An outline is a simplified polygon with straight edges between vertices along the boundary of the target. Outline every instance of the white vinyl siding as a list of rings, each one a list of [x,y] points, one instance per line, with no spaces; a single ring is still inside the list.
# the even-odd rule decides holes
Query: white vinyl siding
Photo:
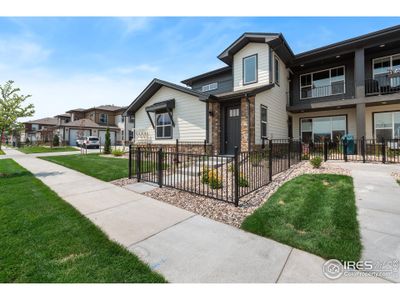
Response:
[[[234,55],[233,64],[233,77],[234,91],[258,86],[268,84],[269,82],[269,48],[267,44],[263,43],[250,43],[247,45]],[[243,58],[250,56],[257,54],[257,82],[250,84],[243,84]]]
[[[261,105],[267,106],[267,137],[271,139],[284,139],[288,138],[288,115],[286,110],[287,96],[287,92],[289,88],[289,82],[284,79],[288,78],[288,72],[285,65],[280,61],[279,65],[280,81],[280,85],[276,85],[272,88],[256,95],[255,104],[255,144],[261,144]]]
[[[136,137],[137,137],[138,132],[147,132],[148,142],[155,143],[164,143],[166,144],[175,143],[175,138],[184,141],[204,141],[206,138],[206,103],[201,101],[197,97],[166,87],[161,87],[135,114],[135,125]],[[155,131],[152,126],[144,107],[146,107],[156,103],[171,99],[175,99],[175,107],[172,112],[175,125],[173,128],[173,139],[155,139]],[[150,113],[151,117],[155,125],[154,113]],[[141,134],[143,139],[145,134]]]

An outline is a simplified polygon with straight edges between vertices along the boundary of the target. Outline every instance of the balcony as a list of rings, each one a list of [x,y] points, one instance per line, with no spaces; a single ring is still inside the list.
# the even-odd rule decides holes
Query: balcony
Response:
[[[345,92],[345,85],[344,81],[339,81],[337,82],[333,82],[329,85],[319,86],[314,86],[302,87],[301,90],[301,100],[331,96],[344,94]]]
[[[365,80],[365,95],[368,96],[387,95],[389,94],[400,93],[400,76],[395,76],[386,75],[382,76],[377,76],[373,79],[369,79]]]

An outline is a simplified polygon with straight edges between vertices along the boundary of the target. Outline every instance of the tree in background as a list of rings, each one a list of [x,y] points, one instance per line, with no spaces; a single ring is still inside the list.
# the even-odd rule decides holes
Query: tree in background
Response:
[[[29,117],[33,116],[34,112],[34,104],[29,104],[23,107],[23,102],[32,95],[19,95],[20,89],[13,87],[14,82],[10,80],[6,82],[3,86],[0,84],[0,136],[1,138],[5,132],[9,132],[13,131],[17,128],[21,128],[20,124],[21,123],[17,122],[18,118]],[[0,149],[1,149],[2,141],[0,137]]]
[[[106,133],[105,136],[104,153],[105,154],[110,154],[111,152],[111,141],[109,128],[107,127]]]
[[[58,147],[60,144],[60,142],[58,134],[55,134],[53,138],[53,145],[54,147]]]

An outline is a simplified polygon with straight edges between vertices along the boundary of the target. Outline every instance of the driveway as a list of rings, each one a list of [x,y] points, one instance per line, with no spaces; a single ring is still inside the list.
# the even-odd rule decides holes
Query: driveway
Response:
[[[362,260],[372,260],[377,264],[377,268],[381,269],[380,264],[395,260],[400,261],[400,186],[391,175],[392,172],[400,172],[400,165],[385,164],[355,163],[347,162],[349,163],[332,163],[350,170],[354,181],[357,207],[363,246]],[[386,278],[400,283],[399,272],[395,275],[387,275]]]

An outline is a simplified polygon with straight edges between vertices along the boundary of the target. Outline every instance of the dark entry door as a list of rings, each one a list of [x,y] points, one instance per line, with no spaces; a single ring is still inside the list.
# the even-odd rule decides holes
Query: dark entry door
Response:
[[[240,120],[240,108],[239,104],[234,106],[230,106],[226,107],[225,116],[225,154],[233,155],[234,153],[235,146],[238,146],[240,149],[240,137],[241,133]]]

